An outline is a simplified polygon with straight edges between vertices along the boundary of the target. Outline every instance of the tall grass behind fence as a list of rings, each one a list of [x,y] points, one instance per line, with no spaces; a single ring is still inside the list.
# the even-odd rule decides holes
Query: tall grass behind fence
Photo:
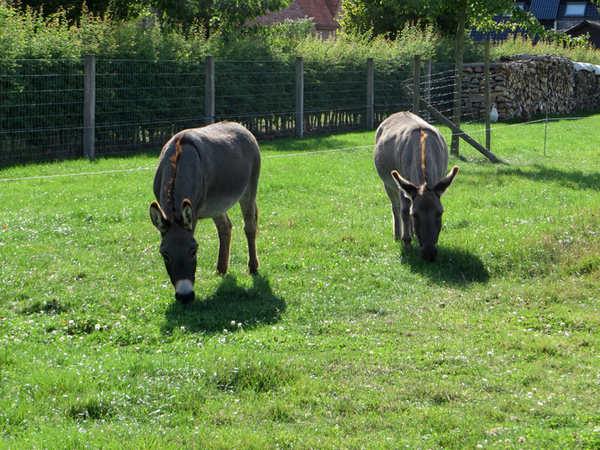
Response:
[[[390,61],[375,61],[374,100],[374,123],[378,124],[397,111],[413,110],[412,97],[406,94],[405,90],[407,86],[412,89],[413,80],[412,69],[407,66],[400,66]],[[428,80],[425,71],[421,71],[420,90],[428,102],[442,113],[448,117],[452,116],[454,93],[456,86],[456,71],[453,64],[431,63],[431,74]],[[420,112],[421,117],[428,117],[428,113],[423,108]]]
[[[411,97],[407,96],[404,89],[405,85],[412,79],[412,72],[410,66],[403,66],[387,61],[374,61],[374,123],[378,124],[387,118],[391,113],[403,110],[410,110],[412,106],[412,101]]]
[[[96,156],[102,156],[149,151],[159,148],[174,134],[182,129],[204,125],[205,74],[203,61],[169,61],[97,60],[96,65]]]
[[[428,99],[429,103],[441,113],[448,117],[452,116],[454,105],[454,93],[456,89],[456,69],[448,65],[433,66],[430,81],[430,86],[427,86],[427,81],[422,76],[421,87],[421,92],[427,92],[428,88],[430,91],[430,95]],[[425,111],[420,114],[424,117]],[[463,110],[463,114],[468,113]]]
[[[83,122],[83,93],[84,85],[82,60],[0,60],[0,164],[9,161],[19,163],[42,160],[68,159],[82,156]]]
[[[307,132],[316,131],[347,130],[365,127],[366,99],[366,61],[360,62],[331,62],[327,63],[312,61],[307,61],[304,66],[304,104],[305,122],[304,127]]]
[[[245,126],[258,137],[285,135],[292,135],[294,130],[295,92],[295,66],[293,62],[270,61],[215,61],[215,121],[225,120],[239,122]]]

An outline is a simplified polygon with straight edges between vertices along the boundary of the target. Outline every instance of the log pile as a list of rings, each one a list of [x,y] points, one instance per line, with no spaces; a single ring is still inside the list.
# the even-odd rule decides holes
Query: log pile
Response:
[[[571,102],[571,109],[575,111],[592,111],[600,108],[600,76],[596,75],[596,73],[583,70],[574,73],[574,95]]]
[[[499,116],[501,120],[519,117],[526,121],[534,114],[544,112],[547,106],[549,113],[568,114],[573,110],[574,86],[574,71],[571,59],[554,55],[516,55],[509,57],[503,57],[490,63],[491,104],[496,103]],[[485,98],[484,63],[464,64],[463,75],[463,113],[478,118],[484,118]]]

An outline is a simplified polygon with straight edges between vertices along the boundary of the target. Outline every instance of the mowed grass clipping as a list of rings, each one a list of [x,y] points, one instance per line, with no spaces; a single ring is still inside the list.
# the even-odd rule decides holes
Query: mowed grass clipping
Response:
[[[600,413],[597,396],[600,386],[599,280],[600,268],[600,150],[597,131],[600,115],[549,122],[545,153],[543,123],[494,126],[491,151],[508,164],[494,165],[465,144],[449,164],[461,167],[457,178],[442,199],[445,210],[436,263],[425,263],[393,241],[390,204],[372,163],[374,131],[262,143],[263,161],[258,199],[260,276],[251,277],[246,267],[247,251],[239,206],[229,213],[234,225],[230,272],[224,278],[215,274],[218,239],[211,220],[200,223],[195,237],[200,244],[195,301],[186,307],[177,303],[158,251],[160,237],[147,218],[157,154],[130,158],[64,162],[2,169],[0,189],[0,449],[106,449],[419,448],[588,449],[600,447]],[[464,127],[481,140],[481,124]]]

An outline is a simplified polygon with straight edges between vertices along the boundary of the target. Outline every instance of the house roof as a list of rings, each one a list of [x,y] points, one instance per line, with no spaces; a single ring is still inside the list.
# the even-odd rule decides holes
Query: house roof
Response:
[[[313,18],[315,25],[322,27],[335,29],[340,28],[339,23],[334,19],[337,9],[333,14],[330,8],[334,6],[335,1],[319,0],[295,0],[305,13],[307,17]]]
[[[532,0],[529,10],[538,20],[552,20],[557,18],[560,0]]]
[[[566,31],[563,29],[568,28],[567,33],[586,21],[589,23],[600,22],[600,8],[595,4],[587,0],[533,0],[524,2],[524,10],[532,13],[547,29],[558,26],[559,30]],[[526,30],[518,29],[514,31],[494,32],[485,33],[474,30],[471,31],[471,38],[476,42],[482,42],[487,40],[494,41],[502,41],[519,34],[526,34]],[[566,17],[566,13],[567,5],[571,3],[586,3],[585,16],[580,18],[574,17],[575,18]],[[573,27],[573,21],[578,19],[582,22]],[[494,20],[498,22],[504,18],[497,16]],[[533,38],[538,39],[539,37]]]
[[[341,6],[341,0],[292,0],[289,6],[278,11],[269,12],[255,21],[263,25],[281,22],[287,19],[292,20],[296,20],[304,18],[311,18],[317,29],[324,30],[334,30],[342,28],[335,18]]]
[[[588,29],[592,28],[595,29],[600,30],[600,22],[597,21],[585,20],[580,23],[572,27],[565,31],[566,34],[570,34],[581,29]]]

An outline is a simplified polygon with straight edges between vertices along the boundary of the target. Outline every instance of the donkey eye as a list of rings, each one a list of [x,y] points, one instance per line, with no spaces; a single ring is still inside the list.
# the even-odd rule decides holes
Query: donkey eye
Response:
[[[171,262],[171,257],[166,253],[162,253],[161,256],[163,257],[164,261],[166,264],[170,264]]]
[[[198,250],[195,249],[191,250],[190,254],[190,258],[195,261],[197,257],[197,251]]]

